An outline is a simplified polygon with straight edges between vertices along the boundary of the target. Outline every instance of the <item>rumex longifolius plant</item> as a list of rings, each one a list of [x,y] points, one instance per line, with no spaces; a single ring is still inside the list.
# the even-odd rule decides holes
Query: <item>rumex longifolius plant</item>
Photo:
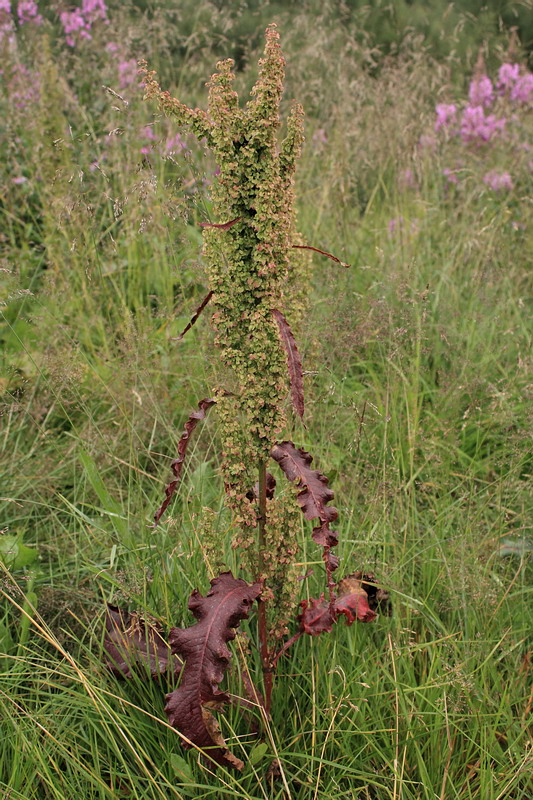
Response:
[[[293,331],[305,309],[308,264],[304,245],[296,230],[294,176],[303,141],[303,108],[294,102],[287,120],[285,137],[279,140],[280,112],[285,64],[275,24],[267,27],[265,52],[249,101],[242,107],[234,87],[233,61],[220,61],[209,83],[208,111],[189,108],[161,89],[154,74],[142,63],[147,98],[156,100],[162,110],[208,145],[218,163],[218,176],[212,190],[214,221],[202,224],[209,290],[186,329],[209,306],[218,350],[232,385],[214,390],[188,419],[178,445],[178,457],[172,462],[173,478],[154,520],[157,525],[179,484],[190,436],[212,406],[216,407],[221,427],[223,476],[226,502],[233,516],[233,548],[238,548],[241,578],[226,571],[213,579],[205,597],[195,590],[188,604],[197,621],[191,628],[170,630],[168,654],[162,645],[160,632],[139,623],[132,634],[131,616],[113,609],[108,617],[106,647],[115,671],[128,677],[134,665],[150,664],[152,676],[170,669],[181,676],[179,687],[167,697],[166,711],[170,722],[181,733],[185,746],[200,748],[213,763],[240,768],[243,764],[226,748],[210,709],[232,698],[218,688],[229,663],[228,642],[235,637],[235,630],[258,600],[258,643],[263,673],[263,694],[253,686],[248,669],[244,664],[245,687],[255,705],[269,715],[274,667],[287,650],[302,634],[317,635],[331,630],[337,619],[372,621],[379,602],[387,598],[372,585],[372,577],[355,572],[337,583],[333,576],[340,562],[332,551],[339,539],[331,526],[339,517],[326,476],[311,466],[312,456],[283,435],[288,423],[284,404],[289,393],[296,416],[304,417],[302,364]],[[312,539],[322,548],[326,581],[322,596],[301,603],[298,616],[296,579],[298,508],[314,525]],[[286,496],[276,494],[276,479],[266,468],[271,459],[294,486]],[[297,622],[297,631],[287,639],[291,618]]]

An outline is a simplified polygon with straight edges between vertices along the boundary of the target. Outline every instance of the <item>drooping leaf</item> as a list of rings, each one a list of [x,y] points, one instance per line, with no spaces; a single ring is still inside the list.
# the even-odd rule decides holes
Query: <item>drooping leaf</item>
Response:
[[[180,334],[176,337],[174,337],[177,341],[181,341],[187,332],[191,329],[198,319],[204,309],[210,301],[213,295],[213,291],[210,291],[195,310],[189,322]]]
[[[320,528],[326,528],[329,534],[334,535],[327,527],[329,523],[337,519],[338,513],[336,508],[327,504],[335,497],[333,491],[329,488],[327,477],[318,471],[311,468],[312,456],[302,448],[296,448],[291,441],[284,441],[272,447],[271,454],[289,480],[295,482],[301,489],[298,495],[298,502],[301,507],[306,519],[311,520],[318,518],[322,524]]]
[[[135,613],[131,613],[108,604],[106,620],[106,635],[104,641],[104,648],[109,658],[108,665],[112,672],[119,677],[131,678],[134,670],[140,666],[150,670],[152,677],[157,678],[168,671],[172,671],[176,677],[182,666],[182,662],[177,656],[172,654],[169,644],[164,639],[158,626],[148,623]]]
[[[312,246],[306,245],[292,245],[292,249],[303,249],[312,251],[320,254],[325,256],[344,267],[349,268],[351,267],[351,265],[341,261],[341,260],[332,254],[328,252],[318,248]]]
[[[338,543],[338,537],[337,533],[329,528],[327,524],[325,524],[313,529],[312,536],[313,540],[318,544],[324,547],[335,547]]]
[[[367,578],[362,572],[358,571],[346,577],[338,583],[338,595],[335,602],[335,610],[337,615],[344,614],[349,626],[356,620],[364,622],[371,622],[376,618],[377,614],[370,606]]]
[[[361,580],[362,585],[368,596],[368,603],[372,611],[377,611],[381,614],[389,616],[392,614],[392,607],[389,593],[383,588],[377,584],[375,575],[372,573],[367,573],[355,572],[353,578]]]
[[[278,326],[281,340],[286,353],[287,363],[290,382],[291,397],[293,406],[297,414],[302,418],[304,414],[304,401],[302,364],[300,356],[293,333],[287,321],[282,313],[277,308],[271,311]]]
[[[347,576],[334,586],[334,600],[333,605],[325,599],[323,594],[317,599],[303,600],[300,605],[302,610],[298,616],[301,632],[314,636],[331,631],[334,624],[342,614],[346,617],[347,624],[351,625],[354,621],[373,622],[377,616],[375,608],[379,608],[387,613],[388,609],[388,593],[376,586],[374,582],[374,576],[364,574],[359,571]]]
[[[176,489],[179,483],[186,453],[190,437],[199,421],[205,419],[207,412],[212,405],[216,404],[216,400],[204,398],[199,402],[198,406],[199,410],[191,413],[186,423],[178,444],[178,455],[176,459],[172,461],[171,466],[175,479],[168,484],[165,490],[165,499],[154,516],[154,524],[156,525],[167,508]]]
[[[336,619],[334,612],[331,611],[330,605],[325,599],[323,594],[317,599],[312,599],[302,601],[300,605],[302,610],[298,616],[298,620],[302,631],[307,634],[313,636],[319,635],[324,632],[330,632]]]
[[[206,755],[217,764],[236,767],[235,759],[223,744],[214,737],[210,721],[206,722],[205,709],[206,704],[228,702],[230,696],[218,689],[229,663],[231,655],[226,643],[235,638],[235,629],[249,614],[253,603],[261,594],[261,584],[250,585],[242,580],[234,578],[231,572],[226,572],[211,581],[211,589],[204,598],[195,590],[189,600],[189,608],[199,622],[186,629],[173,628],[170,634],[170,643],[173,651],[185,661],[179,687],[167,697],[166,711],[170,724],[176,728],[193,744],[207,751]]]

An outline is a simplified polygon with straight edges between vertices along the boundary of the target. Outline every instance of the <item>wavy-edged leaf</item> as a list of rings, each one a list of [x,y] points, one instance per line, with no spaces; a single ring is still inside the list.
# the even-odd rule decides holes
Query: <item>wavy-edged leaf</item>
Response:
[[[183,666],[181,660],[172,653],[169,645],[162,636],[160,627],[148,623],[136,613],[132,613],[108,604],[106,619],[106,635],[104,641],[104,648],[108,656],[108,666],[117,677],[132,678],[133,670],[140,666],[150,671],[152,677],[157,678],[168,671],[172,671],[176,677]]]
[[[297,618],[300,624],[301,631],[309,635],[314,636],[319,635],[324,632],[330,632],[336,620],[335,612],[331,610],[330,605],[325,599],[323,594],[317,599],[312,599],[301,601],[301,611]]]
[[[330,529],[329,525],[338,518],[338,510],[333,506],[328,505],[335,495],[329,487],[327,477],[318,471],[311,468],[312,456],[302,448],[296,448],[291,441],[283,441],[272,448],[271,455],[278,464],[289,480],[295,482],[300,488],[297,498],[306,519],[311,520],[319,518],[321,524],[313,529],[313,540],[324,548],[323,556],[327,577],[327,583],[330,594],[330,609],[334,601],[332,572],[338,567],[339,559],[329,551],[338,543],[338,537],[336,532]]]
[[[365,576],[360,572],[356,572],[342,579],[338,585],[339,594],[335,602],[335,610],[337,615],[344,614],[349,626],[356,620],[363,622],[371,622],[376,618],[377,614],[369,605],[369,594],[365,586],[366,585]]]
[[[288,371],[290,380],[290,387],[292,403],[295,410],[298,415],[303,419],[304,411],[303,372],[301,359],[292,330],[284,316],[279,310],[273,308],[272,313],[278,327],[281,340],[286,354]]]
[[[175,478],[169,483],[165,489],[165,499],[154,516],[154,524],[156,525],[167,508],[175,492],[181,478],[181,474],[186,453],[190,437],[199,421],[205,419],[207,412],[212,405],[216,404],[216,400],[211,398],[203,398],[198,405],[199,410],[191,413],[186,423],[178,444],[178,455],[176,459],[172,461],[171,468]]]
[[[322,524],[319,529],[326,527],[338,517],[338,512],[336,508],[327,504],[334,498],[334,492],[329,488],[327,477],[318,471],[311,468],[312,456],[302,448],[297,448],[290,440],[275,444],[271,451],[271,455],[278,464],[289,480],[295,482],[301,489],[298,495],[298,502],[301,507],[306,519],[311,520],[318,518]],[[331,535],[335,535],[332,531],[328,531]]]
[[[354,621],[371,622],[377,617],[375,608],[382,608],[387,614],[388,606],[388,593],[373,584],[374,577],[358,571],[347,576],[334,586],[334,592],[335,598],[333,604],[325,599],[323,594],[317,599],[311,598],[300,603],[301,611],[297,618],[300,624],[300,632],[313,636],[319,635],[324,632],[330,632],[334,624],[342,614],[346,617],[347,624],[351,625]]]
[[[170,633],[170,643],[173,651],[185,661],[179,687],[167,697],[166,711],[170,724],[182,733],[193,744],[207,751],[206,755],[217,764],[240,768],[223,743],[213,735],[214,728],[206,716],[206,704],[229,702],[229,696],[218,689],[229,664],[230,652],[226,643],[235,638],[235,630],[243,619],[248,617],[253,603],[261,594],[261,583],[250,585],[243,580],[234,578],[231,572],[226,572],[211,581],[211,589],[204,598],[195,590],[190,597],[189,608],[199,622],[186,629],[173,628]]]

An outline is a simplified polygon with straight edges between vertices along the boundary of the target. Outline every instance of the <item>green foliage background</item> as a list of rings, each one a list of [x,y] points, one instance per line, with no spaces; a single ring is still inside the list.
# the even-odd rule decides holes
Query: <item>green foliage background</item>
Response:
[[[389,12],[381,5],[204,3],[117,3],[89,41],[67,48],[54,4],[47,5],[45,26],[17,28],[17,50],[3,53],[1,214],[0,587],[0,787],[9,798],[176,798],[180,797],[442,799],[520,800],[531,793],[531,271],[531,113],[522,107],[507,137],[479,149],[442,136],[426,149],[420,137],[432,137],[436,102],[463,102],[481,48],[490,77],[507,57],[526,68],[531,39],[528,3],[452,6],[392,2]],[[306,240],[351,264],[349,271],[316,256],[309,312],[298,335],[306,372],[307,428],[294,426],[294,439],[312,452],[337,493],[342,571],[373,569],[393,596],[393,616],[298,643],[276,678],[273,713],[262,748],[234,707],[220,717],[229,744],[247,763],[244,776],[211,773],[164,722],[162,687],[143,680],[121,685],[101,663],[103,608],[107,599],[161,620],[164,627],[190,624],[186,598],[194,588],[205,590],[213,565],[202,556],[205,530],[218,530],[231,562],[231,526],[222,506],[216,419],[209,419],[195,438],[172,514],[157,530],[147,527],[159,503],[184,420],[210,385],[215,352],[207,316],[181,344],[173,341],[206,291],[199,222],[211,220],[210,184],[214,169],[210,154],[187,138],[170,155],[165,143],[178,132],[147,105],[134,84],[121,88],[117,63],[145,56],[182,101],[205,107],[205,83],[218,57],[236,56],[240,92],[252,86],[264,25],[278,21],[287,60],[286,106],[293,96],[305,106],[307,141],[297,179],[300,230]],[[301,597],[315,596],[322,584],[320,551],[301,524],[302,572]],[[491,170],[512,172],[513,190],[494,193],[482,179]],[[235,692],[242,691],[237,657],[229,681]],[[508,31],[517,14],[521,45]],[[22,108],[12,97],[15,91],[27,98]],[[251,670],[261,674],[254,649]]]

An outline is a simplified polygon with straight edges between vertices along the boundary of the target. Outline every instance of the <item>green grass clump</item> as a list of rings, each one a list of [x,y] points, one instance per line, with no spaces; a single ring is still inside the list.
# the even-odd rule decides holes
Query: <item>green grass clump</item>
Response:
[[[433,134],[434,103],[462,96],[463,86],[445,83],[450,62],[437,63],[412,41],[393,59],[370,53],[380,68],[367,70],[369,52],[343,29],[327,29],[297,50],[296,33],[310,23],[294,10],[294,29],[285,36],[291,94],[305,99],[307,142],[297,179],[300,229],[306,242],[334,253],[353,266],[348,270],[316,257],[310,307],[300,339],[306,375],[307,427],[297,444],[311,447],[318,466],[327,469],[340,513],[339,554],[346,571],[373,570],[392,596],[393,616],[298,643],[279,664],[270,726],[260,744],[245,719],[231,706],[221,719],[225,739],[246,765],[244,775],[210,771],[194,751],[185,752],[163,712],[165,686],[143,679],[121,683],[107,671],[102,660],[103,612],[106,599],[160,620],[164,627],[191,624],[186,602],[193,588],[206,589],[211,567],[202,556],[202,531],[216,524],[232,560],[230,523],[224,512],[215,425],[208,418],[191,445],[182,483],[168,520],[155,529],[147,527],[160,501],[184,421],[208,386],[207,365],[214,345],[206,316],[182,342],[173,341],[206,291],[198,223],[211,219],[209,155],[142,104],[137,85],[122,87],[107,42],[119,42],[123,59],[170,53],[170,33],[156,13],[146,22],[125,8],[88,41],[67,52],[60,38],[43,39],[43,31],[18,31],[18,50],[6,50],[6,71],[38,51],[38,91],[24,108],[3,97],[2,247],[0,488],[0,787],[9,798],[258,798],[400,800],[523,800],[531,790],[531,330],[528,324],[531,238],[530,186],[525,169],[511,191],[496,194],[482,181],[483,169],[508,169],[510,150],[460,150],[441,140],[431,152],[418,146],[421,136]],[[205,92],[197,79],[227,47],[199,28],[179,51],[181,94],[203,106]],[[301,526],[302,574],[315,570],[301,585],[301,597],[314,596],[322,583],[320,550]],[[228,684],[242,694],[238,660],[235,656]],[[460,184],[449,185],[445,168],[455,169]],[[245,72],[236,78],[242,89],[252,77]],[[123,98],[99,89],[103,82]]]

